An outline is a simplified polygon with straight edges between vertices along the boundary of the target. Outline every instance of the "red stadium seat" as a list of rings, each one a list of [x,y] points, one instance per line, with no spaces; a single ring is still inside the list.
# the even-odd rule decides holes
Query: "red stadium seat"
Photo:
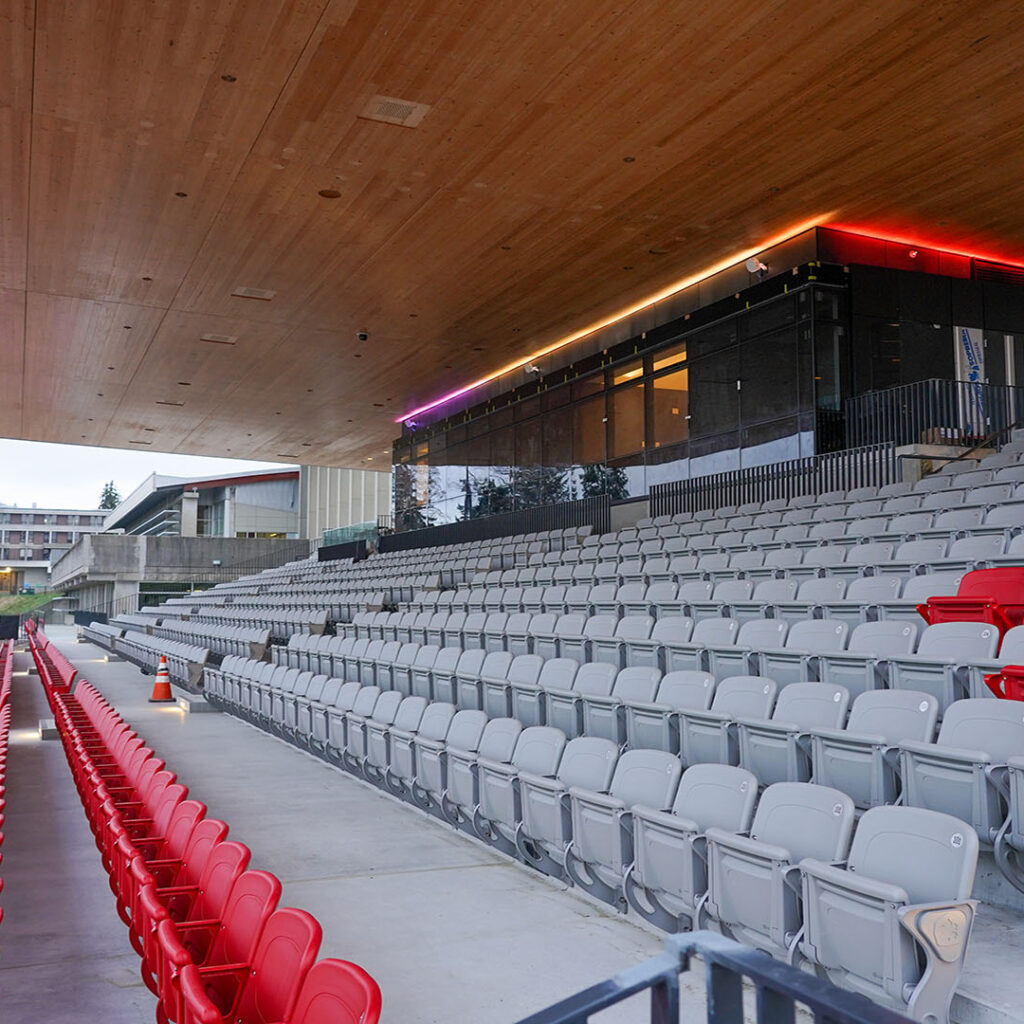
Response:
[[[357,965],[337,959],[324,959],[315,964],[306,975],[293,1014],[280,1024],[377,1024],[381,1011],[381,993],[374,979]]]
[[[984,622],[995,626],[1003,633],[1010,628],[1024,623],[1024,566],[976,570],[964,575],[956,596],[932,596],[926,603],[917,606],[917,610],[929,625],[954,621],[971,621]]]
[[[999,673],[985,675],[985,683],[996,697],[1009,700],[1024,701],[1024,666],[1018,665],[1009,665],[1003,667]]]
[[[274,912],[266,923],[253,955],[244,961],[234,960],[223,967],[186,965],[180,973],[184,1012],[179,1024],[270,1024],[288,1020],[295,1007],[301,985],[316,958],[321,939],[320,924],[306,912],[291,908],[284,908]]]

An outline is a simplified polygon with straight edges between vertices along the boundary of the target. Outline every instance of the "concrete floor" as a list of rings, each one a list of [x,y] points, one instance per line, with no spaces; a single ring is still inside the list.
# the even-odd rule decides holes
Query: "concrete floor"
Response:
[[[254,865],[277,873],[284,885],[283,903],[310,910],[325,928],[322,955],[353,959],[375,975],[384,993],[384,1021],[394,1024],[507,1024],[659,952],[660,935],[528,870],[307,754],[226,714],[185,715],[174,707],[147,704],[153,681],[126,662],[107,663],[99,647],[75,643],[73,629],[54,627],[50,637],[139,730],[210,812],[230,823],[232,837],[251,846]],[[137,960],[128,945],[59,746],[16,733],[12,746],[3,870],[5,919],[0,930],[0,1023],[86,1021],[126,1024],[151,1020],[153,1000],[138,980]],[[964,1024],[1008,1024],[1024,1020],[1024,985],[1018,978],[1024,950],[1024,915],[985,907],[978,920],[953,1017]],[[45,702],[34,676],[15,678],[15,728],[23,731],[45,713]],[[648,1022],[648,1000],[637,998],[595,1018],[595,1024]],[[693,1019],[703,1019],[703,988],[699,971],[683,979]],[[58,1014],[51,1005],[53,992],[67,995]]]

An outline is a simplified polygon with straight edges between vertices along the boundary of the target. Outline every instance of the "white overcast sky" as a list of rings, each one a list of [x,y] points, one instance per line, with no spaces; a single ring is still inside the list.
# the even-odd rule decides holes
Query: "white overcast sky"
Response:
[[[34,502],[41,508],[93,509],[97,507],[104,484],[112,479],[122,498],[127,496],[153,472],[173,476],[208,476],[216,474],[240,473],[253,468],[268,468],[278,464],[230,459],[181,455],[148,451],[125,450],[0,439],[0,503],[29,507]]]

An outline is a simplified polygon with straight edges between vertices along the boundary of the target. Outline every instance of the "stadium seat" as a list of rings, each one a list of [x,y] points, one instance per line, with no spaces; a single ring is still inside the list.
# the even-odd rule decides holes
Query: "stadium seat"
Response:
[[[706,710],[695,708],[680,709],[677,716],[679,732],[679,751],[683,763],[688,766],[700,763],[720,763],[734,765],[738,763],[739,751],[736,723],[737,719],[766,720],[770,714],[776,699],[777,687],[774,681],[763,677],[740,675],[725,679],[717,685],[710,708]]]
[[[971,896],[979,845],[974,831],[957,818],[917,808],[877,807],[868,810],[860,820],[845,867],[827,863],[841,858],[811,855],[800,864],[805,924],[799,952],[830,980],[920,1021],[946,1021],[970,937],[976,905]]]
[[[715,688],[715,680],[709,674],[697,671],[675,671],[662,677],[654,699],[647,702],[633,698],[624,702],[626,742],[630,748],[652,748],[677,753],[679,748],[679,732],[677,712],[686,709],[706,710],[710,707]]]
[[[766,788],[758,803],[748,837],[718,828],[707,829],[708,891],[699,911],[714,920],[726,935],[788,962],[795,961],[803,924],[801,911],[800,864],[806,857],[829,863],[845,860],[854,823],[854,805],[847,795],[824,785],[783,782]]]

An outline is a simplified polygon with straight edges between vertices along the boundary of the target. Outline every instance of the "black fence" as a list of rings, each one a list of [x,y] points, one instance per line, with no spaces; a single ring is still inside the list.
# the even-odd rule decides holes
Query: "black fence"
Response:
[[[611,499],[607,494],[578,500],[472,519],[397,533],[380,535],[378,549],[382,552],[400,551],[490,539],[497,537],[582,526],[592,526],[595,533],[610,532]]]
[[[894,444],[877,444],[843,451],[811,456],[656,485],[650,489],[650,516],[697,512],[702,510],[818,494],[834,490],[847,490],[864,486],[880,486],[898,481],[899,472]]]
[[[368,541],[364,540],[354,540],[342,543],[320,546],[317,551],[317,557],[319,561],[329,561],[343,559],[363,560],[368,556],[369,550]]]
[[[977,382],[931,379],[851,397],[843,404],[847,447],[890,442],[897,445],[938,444],[971,447],[988,440],[1000,440],[1024,419],[1024,387],[986,384]]]
[[[910,1024],[909,1018],[875,1004],[863,995],[844,991],[826,981],[708,930],[667,937],[665,952],[524,1019],[518,1024],[585,1024],[603,1010],[645,992],[650,992],[650,1024],[678,1024],[683,1019],[689,1021],[706,1020],[707,1024],[742,1024],[749,1018],[757,1024],[782,1024],[796,1020],[796,1005],[807,1008],[815,1021],[836,1024]],[[694,955],[705,964],[705,1007],[680,1017],[680,974],[689,971]],[[744,979],[748,980],[755,992],[752,1018],[745,1017],[743,991]]]

